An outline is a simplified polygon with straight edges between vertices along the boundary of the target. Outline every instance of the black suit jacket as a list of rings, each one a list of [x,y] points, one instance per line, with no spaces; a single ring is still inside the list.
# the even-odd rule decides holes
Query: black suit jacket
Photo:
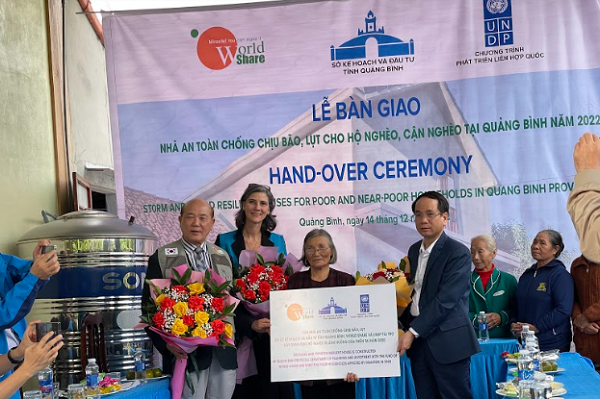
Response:
[[[413,318],[410,314],[410,308],[403,313],[403,324],[412,327],[419,335],[419,339],[424,339],[437,362],[444,364],[453,363],[467,358],[481,350],[468,316],[468,304],[471,263],[470,251],[464,245],[442,233],[432,250],[429,257],[419,300],[419,317]],[[410,246],[408,254],[412,274],[417,274],[419,250],[422,240]],[[409,357],[416,355],[409,350]]]

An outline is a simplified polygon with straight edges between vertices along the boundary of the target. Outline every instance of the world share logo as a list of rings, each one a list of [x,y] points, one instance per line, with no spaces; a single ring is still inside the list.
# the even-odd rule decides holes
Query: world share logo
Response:
[[[197,29],[192,29],[191,34],[192,38],[197,39],[196,51],[200,62],[206,67],[213,70],[221,70],[227,68],[233,63],[240,65],[264,64],[266,60],[265,55],[265,45],[262,38],[243,38],[238,40],[234,34],[226,28],[220,27],[211,27],[200,34]]]
[[[496,47],[514,44],[511,0],[483,0],[484,12],[485,47]]]

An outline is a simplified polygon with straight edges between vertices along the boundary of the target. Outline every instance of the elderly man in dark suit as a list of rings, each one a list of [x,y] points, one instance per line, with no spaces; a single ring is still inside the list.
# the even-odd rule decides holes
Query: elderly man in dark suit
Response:
[[[229,257],[224,250],[205,241],[214,224],[214,211],[208,202],[200,199],[193,199],[184,205],[179,218],[182,235],[181,239],[159,248],[149,259],[146,279],[160,279],[170,276],[170,269],[183,264],[187,264],[195,270],[204,271],[209,268],[227,280],[232,281],[232,265]],[[235,348],[210,347],[202,346],[189,355],[194,356],[199,370],[198,374],[194,373],[193,362],[188,361],[188,369],[194,389],[185,384],[182,399],[231,398],[235,387],[237,363],[237,357]],[[166,343],[154,332],[147,330],[154,345],[163,356],[163,367],[166,373],[172,373],[174,358],[186,358],[188,355],[179,348]],[[150,288],[145,283],[142,296],[142,309],[150,302]]]
[[[481,350],[468,316],[469,279],[471,266],[470,252],[467,247],[446,235],[443,231],[449,216],[449,205],[447,199],[437,192],[431,191],[421,194],[412,205],[417,230],[424,239],[410,246],[408,256],[415,279],[415,284],[411,306],[403,315],[403,324],[410,328],[400,337],[398,349],[401,355],[406,351],[410,359],[418,399],[471,399],[470,380],[470,357]]]

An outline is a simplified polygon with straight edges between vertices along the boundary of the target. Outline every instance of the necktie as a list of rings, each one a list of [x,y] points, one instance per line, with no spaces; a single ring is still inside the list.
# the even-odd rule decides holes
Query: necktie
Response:
[[[196,269],[201,272],[205,272],[208,267],[206,260],[206,252],[204,248],[200,246],[194,249],[196,256]]]

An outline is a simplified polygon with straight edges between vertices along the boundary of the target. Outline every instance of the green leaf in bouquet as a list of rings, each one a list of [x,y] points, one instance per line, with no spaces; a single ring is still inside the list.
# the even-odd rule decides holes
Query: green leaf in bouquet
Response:
[[[141,315],[140,318],[140,320],[144,323],[151,325],[152,324],[152,320],[150,316],[148,315]]]
[[[293,269],[291,265],[288,265],[285,270],[285,274],[288,276],[291,276],[293,273]]]
[[[162,290],[157,286],[150,280],[149,279],[145,279],[146,284],[147,284],[154,289],[154,292],[158,295],[162,294]]]
[[[386,268],[385,262],[382,260],[379,265],[379,269],[381,270],[385,270]]]
[[[146,303],[143,307],[142,311],[148,314],[152,314],[156,312],[157,308],[158,305],[153,301],[152,302]]]
[[[182,283],[185,284],[190,280],[192,274],[192,270],[188,265],[188,267],[185,272],[182,278]]]
[[[264,265],[265,261],[264,263],[264,259],[258,252],[257,254],[257,261],[260,265]]]
[[[227,306],[226,306],[223,311],[223,314],[234,314],[232,313],[235,307],[235,304],[231,304]]]
[[[232,291],[235,292],[241,292],[241,288],[238,287],[237,284],[235,284],[239,278],[235,278],[237,279],[234,279],[234,284],[232,286]]]
[[[403,257],[399,263],[399,269],[404,272],[406,271],[406,262],[404,258]]]
[[[174,268],[171,268],[171,279],[176,281],[178,286],[179,284],[180,286],[181,277],[180,273]]]
[[[358,270],[355,275],[355,280],[358,280],[361,276],[360,272]]]
[[[219,297],[220,296],[222,296],[221,291],[219,291],[218,287],[215,283],[211,282],[208,284],[209,290],[211,295]]]
[[[231,282],[230,281],[226,281],[217,287],[218,292],[220,293],[228,289],[231,284]]]
[[[205,284],[206,286],[208,281],[209,283],[211,280],[212,275],[209,269],[208,268],[205,272]]]
[[[283,266],[285,263],[286,259],[283,253],[279,253],[278,259],[277,260],[277,264]]]
[[[263,266],[267,267],[271,267],[275,265],[276,265],[276,263],[272,261],[268,261],[270,262],[266,262]]]

